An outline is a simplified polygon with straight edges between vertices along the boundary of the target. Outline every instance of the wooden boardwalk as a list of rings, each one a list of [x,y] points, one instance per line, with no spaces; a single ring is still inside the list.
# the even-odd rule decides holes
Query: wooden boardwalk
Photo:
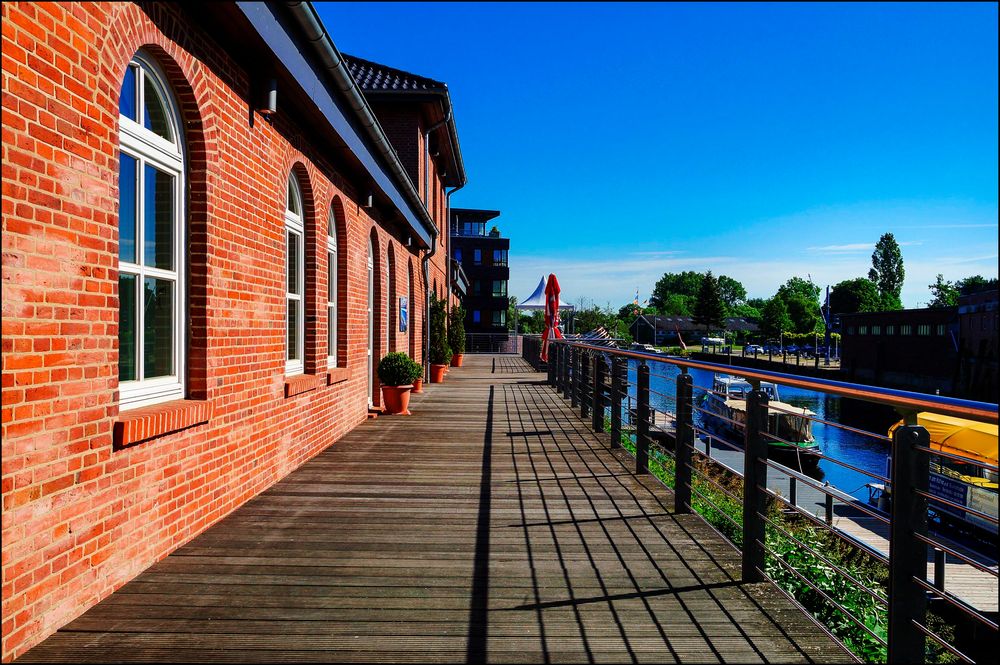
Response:
[[[291,662],[852,662],[851,656],[770,584],[740,584],[738,554],[696,515],[672,515],[672,496],[650,477],[634,476],[626,458],[617,456],[517,356],[466,356],[466,367],[452,370],[444,384],[429,386],[410,403],[414,416],[383,417],[366,422],[288,477],[147,571],[19,659],[25,662]]]

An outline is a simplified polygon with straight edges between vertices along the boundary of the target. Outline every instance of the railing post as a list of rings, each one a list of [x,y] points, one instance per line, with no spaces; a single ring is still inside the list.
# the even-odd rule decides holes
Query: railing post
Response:
[[[825,497],[825,518],[826,524],[831,526],[833,525],[834,509],[834,498],[832,494],[826,492]]]
[[[550,385],[555,385],[555,378],[557,374],[556,370],[558,359],[558,354],[554,345],[550,344],[547,364],[547,380]],[[540,360],[540,348],[538,354]]]
[[[563,397],[569,400],[569,394],[572,387],[570,383],[570,373],[573,369],[573,349],[565,344],[560,344],[563,349]]]
[[[925,637],[913,622],[924,623],[927,603],[926,595],[923,589],[913,581],[914,577],[926,579],[927,544],[916,536],[927,535],[927,500],[916,491],[928,492],[929,483],[929,461],[926,452],[915,450],[916,446],[929,447],[929,436],[927,430],[920,426],[905,425],[894,431],[891,460],[891,484],[892,492],[890,530],[889,575],[888,663],[923,663]]]
[[[591,400],[588,394],[590,387],[591,366],[594,360],[592,356],[589,352],[581,352],[581,367],[579,387],[580,391],[579,397],[580,413],[581,419],[587,419],[590,414],[590,410]]]
[[[789,502],[793,507],[797,506],[797,481],[796,477],[790,475],[789,480]]]
[[[763,435],[767,425],[768,395],[764,392],[756,388],[747,396],[746,409],[743,513],[742,580],[746,583],[762,582],[765,578],[763,571],[765,566],[764,555],[766,496],[765,490],[767,477],[767,442]]]
[[[578,376],[578,361],[579,357],[578,350],[574,347],[570,347],[569,352],[569,369],[567,389],[567,393],[566,397],[570,399],[571,407],[577,406],[576,399],[576,384]]]
[[[934,548],[934,587],[941,591],[945,591],[946,556],[944,551],[938,548]]]
[[[611,423],[611,448],[617,448],[621,447],[622,406],[623,394],[626,388],[627,380],[622,379],[627,376],[627,361],[618,356],[613,356],[611,363],[611,393],[610,397],[611,409],[610,419]]]
[[[595,353],[593,360],[592,402],[591,411],[593,431],[598,433],[603,432],[604,420],[604,387],[605,365],[603,356],[599,353]]]
[[[674,513],[691,513],[691,495],[692,473],[691,464],[694,439],[693,422],[693,377],[685,371],[676,378],[675,476],[675,484]]]
[[[648,469],[649,435],[649,425],[650,414],[649,399],[650,395],[649,388],[649,381],[650,371],[648,366],[644,363],[637,368],[637,399],[635,428],[636,432],[636,473],[646,473]]]
[[[570,395],[572,408],[578,408],[579,402],[581,391],[581,376],[582,370],[583,354],[580,349],[574,348],[572,355],[572,365],[571,390]]]

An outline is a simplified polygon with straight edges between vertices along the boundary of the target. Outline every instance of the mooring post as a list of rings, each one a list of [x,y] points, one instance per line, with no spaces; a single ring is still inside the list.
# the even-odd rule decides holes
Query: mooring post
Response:
[[[619,448],[621,444],[622,410],[623,393],[627,384],[627,361],[618,356],[613,356],[611,363],[611,393],[610,397],[611,411],[610,417],[611,425],[611,448]],[[626,380],[622,380],[625,373]]]
[[[742,580],[747,583],[762,582],[765,578],[763,571],[765,566],[764,552],[766,499],[767,460],[768,446],[763,434],[767,425],[768,395],[757,388],[749,393],[746,404],[747,409],[745,435],[743,515]]]
[[[893,436],[890,474],[892,498],[891,505],[889,567],[888,663],[924,663],[924,635],[914,623],[924,624],[928,599],[924,589],[913,581],[913,577],[926,579],[927,544],[917,536],[927,536],[927,499],[916,492],[929,492],[929,461],[927,453],[916,447],[929,448],[929,436],[927,430],[920,426],[904,425],[896,429]]]
[[[644,362],[637,368],[637,402],[635,431],[636,429],[636,473],[646,473],[648,468],[650,413],[649,396],[650,398],[649,385],[650,369]]]
[[[692,448],[694,441],[693,418],[693,378],[686,370],[676,378],[676,417],[675,440],[675,484],[674,513],[691,513],[692,455]]]

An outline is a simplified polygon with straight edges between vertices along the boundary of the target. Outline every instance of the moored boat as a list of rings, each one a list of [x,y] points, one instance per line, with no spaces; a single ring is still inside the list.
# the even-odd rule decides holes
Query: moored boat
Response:
[[[769,455],[778,461],[800,469],[818,463],[820,448],[813,435],[811,418],[815,413],[807,409],[793,406],[781,401],[776,384],[762,381],[760,387],[768,397],[767,432],[775,438],[768,437]],[[707,430],[726,436],[727,441],[742,444],[746,419],[746,400],[753,387],[747,380],[737,376],[716,374],[714,378],[712,391],[705,394],[703,402],[703,422]]]

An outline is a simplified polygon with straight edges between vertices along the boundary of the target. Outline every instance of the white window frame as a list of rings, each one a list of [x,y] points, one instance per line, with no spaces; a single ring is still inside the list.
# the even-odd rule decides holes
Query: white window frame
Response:
[[[135,159],[137,172],[136,197],[135,262],[119,261],[119,275],[135,275],[137,300],[133,305],[136,313],[135,334],[136,380],[119,381],[119,407],[121,411],[185,397],[187,328],[186,323],[186,258],[184,193],[185,189],[185,167],[184,148],[179,120],[180,112],[165,75],[152,59],[140,51],[134,55],[128,67],[136,67],[136,121],[119,114],[119,154],[126,154]],[[141,297],[146,277],[170,281],[174,283],[172,346],[173,375],[144,379],[144,309]],[[153,166],[174,177],[173,269],[169,270],[143,265],[145,225],[145,165]],[[176,140],[172,142],[145,128],[143,123],[145,87],[144,81],[147,77],[158,90],[165,105],[171,133]]]
[[[337,235],[335,209],[331,206],[328,221],[327,253],[328,271],[327,300],[327,312],[328,326],[327,337],[328,351],[327,364],[328,368],[337,368],[337,351],[338,337],[337,333],[338,311],[337,303],[338,295],[338,274]]]
[[[304,225],[302,216],[304,212],[301,188],[297,177],[293,172],[289,176],[285,189],[294,200],[301,215],[292,211],[292,200],[287,200],[284,213],[285,231],[283,242],[285,249],[285,270],[282,277],[285,284],[286,294],[285,331],[284,337],[286,350],[285,355],[286,360],[285,375],[303,374],[304,370],[304,307],[305,303],[304,292]],[[296,237],[295,248],[298,258],[295,277],[298,294],[288,291],[288,237],[289,232]],[[287,327],[288,323],[287,309],[291,301],[298,302],[294,324],[296,340],[297,358],[289,358],[287,345],[288,333]]]

